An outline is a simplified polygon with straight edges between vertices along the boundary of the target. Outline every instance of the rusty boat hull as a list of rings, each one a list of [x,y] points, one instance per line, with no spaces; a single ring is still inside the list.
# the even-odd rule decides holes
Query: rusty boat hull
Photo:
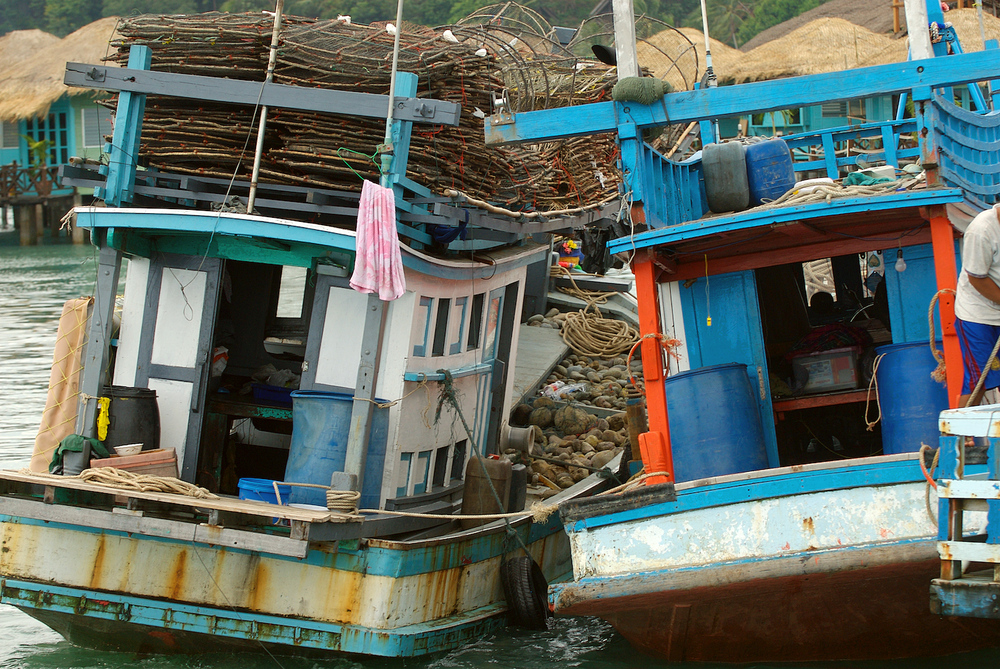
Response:
[[[550,587],[550,605],[557,615],[596,615],[608,621],[638,649],[663,660],[736,663],[879,660],[937,655],[1000,645],[1000,629],[991,621],[938,616],[930,611],[927,586],[939,571],[935,528],[924,504],[925,485],[915,453],[740,474],[678,484],[675,495],[650,488],[639,502],[569,502],[560,507],[573,550],[574,579]]]

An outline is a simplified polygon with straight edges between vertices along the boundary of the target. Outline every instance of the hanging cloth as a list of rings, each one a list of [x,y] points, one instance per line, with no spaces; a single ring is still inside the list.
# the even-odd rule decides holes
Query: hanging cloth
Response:
[[[378,293],[380,299],[387,301],[398,299],[405,291],[405,281],[396,225],[394,193],[392,188],[383,187],[365,179],[360,200],[357,226],[355,267],[350,283],[351,287],[362,293]]]

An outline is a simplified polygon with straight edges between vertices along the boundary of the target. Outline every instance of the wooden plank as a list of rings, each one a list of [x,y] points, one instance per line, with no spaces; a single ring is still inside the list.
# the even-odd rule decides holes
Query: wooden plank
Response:
[[[15,472],[3,469],[0,473],[0,480],[13,481],[34,485],[48,486],[158,502],[179,506],[209,509],[269,518],[273,517],[313,523],[334,522],[362,522],[364,517],[326,511],[295,508],[227,497],[216,499],[204,499],[169,493],[146,492],[117,488],[85,482],[77,478]]]
[[[800,409],[828,406],[835,406],[848,403],[866,401],[868,390],[866,389],[837,393],[829,393],[817,395],[797,397],[773,401],[772,405],[775,412],[782,412]]]
[[[938,545],[938,553],[943,561],[964,561],[1000,564],[1000,545],[975,542],[953,541],[940,541]]]
[[[558,330],[522,324],[519,330],[516,364],[514,371],[514,380],[513,396],[519,403],[529,399],[546,379],[555,367],[569,352],[569,347],[563,340]]]
[[[308,541],[254,532],[231,529],[204,524],[145,517],[136,513],[117,513],[85,508],[46,504],[42,502],[0,496],[0,513],[16,517],[122,532],[259,552],[304,558],[308,551]],[[300,536],[308,537],[308,523],[306,529],[299,531]],[[296,520],[292,524],[303,525]]]

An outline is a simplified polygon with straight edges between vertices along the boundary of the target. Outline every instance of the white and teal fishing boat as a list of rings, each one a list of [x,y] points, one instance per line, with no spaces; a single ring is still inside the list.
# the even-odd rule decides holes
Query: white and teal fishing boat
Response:
[[[211,647],[406,657],[452,649],[504,624],[509,607],[521,611],[528,623],[544,624],[545,612],[539,577],[555,580],[569,575],[568,543],[556,516],[534,523],[529,514],[481,520],[462,518],[479,510],[523,510],[525,483],[501,472],[476,508],[468,485],[485,486],[476,457],[498,452],[511,402],[521,311],[529,265],[549,266],[549,247],[525,236],[552,223],[502,220],[458,200],[438,197],[405,175],[414,124],[457,125],[465,111],[456,103],[416,97],[416,76],[400,72],[388,96],[150,70],[150,47],[133,45],[127,68],[69,64],[68,83],[120,91],[108,166],[66,170],[63,182],[94,187],[104,206],[78,207],[74,217],[99,250],[96,291],[80,348],[79,399],[70,391],[69,431],[88,438],[101,434],[109,386],[154,393],[160,424],[157,452],[175,463],[180,480],[220,495],[114,488],[93,479],[53,476],[43,470],[52,450],[41,452],[42,471],[0,473],[0,598],[82,645],[145,652],[202,651]],[[193,173],[136,170],[143,140],[144,106],[153,98],[243,105],[379,118],[389,117],[382,183],[394,196],[391,225],[398,233],[405,291],[391,303],[348,285],[360,253],[357,191],[256,183],[214,179]],[[227,386],[227,375],[245,378],[264,365],[281,378],[301,377],[291,402],[280,382],[262,380],[252,397]],[[270,481],[337,487],[348,506],[299,496],[316,489]],[[552,501],[593,491],[604,482],[593,476],[558,494]],[[282,505],[235,497],[237,490],[268,494],[273,486]],[[433,240],[433,227],[470,233]],[[513,588],[505,599],[500,574],[505,562]],[[350,512],[352,492],[359,493],[363,514]],[[225,376],[219,376],[223,341],[229,352]],[[125,289],[119,310],[115,292],[123,273]],[[234,211],[233,194],[247,203]]]

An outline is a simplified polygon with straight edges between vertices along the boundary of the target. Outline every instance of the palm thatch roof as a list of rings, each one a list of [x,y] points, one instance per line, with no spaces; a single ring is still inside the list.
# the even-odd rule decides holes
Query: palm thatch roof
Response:
[[[95,94],[90,89],[68,88],[63,82],[66,62],[100,63],[110,50],[109,44],[118,22],[118,17],[106,17],[81,28],[62,39],[37,31],[17,31],[0,38],[0,55],[4,64],[0,69],[0,120],[16,120],[44,116],[51,105],[64,95]],[[6,52],[4,39],[18,46]],[[20,33],[39,34],[25,36]]]
[[[665,30],[637,43],[637,55],[640,65],[650,70],[657,77],[670,82],[676,90],[689,90],[693,88],[693,83],[705,72],[706,62],[703,31],[692,28],[682,28]],[[732,69],[746,55],[713,38],[710,38],[710,47],[715,71]]]
[[[875,33],[891,33],[893,27],[892,0],[829,0],[813,9],[805,12],[789,20],[765,30],[755,36],[740,47],[741,51],[748,52],[768,42],[774,41],[815,20],[826,18],[837,18],[844,19]]]
[[[836,18],[821,18],[803,25],[779,38],[760,45],[748,53],[737,52],[732,69],[721,67],[718,63],[715,68],[720,81],[727,83],[739,83],[829,72],[906,61],[908,48],[906,39],[874,32],[844,19]],[[975,8],[949,11],[945,17],[954,27],[965,52],[978,51],[984,48],[979,26],[979,19]],[[984,13],[983,22],[987,39],[1000,39],[1000,18]]]

